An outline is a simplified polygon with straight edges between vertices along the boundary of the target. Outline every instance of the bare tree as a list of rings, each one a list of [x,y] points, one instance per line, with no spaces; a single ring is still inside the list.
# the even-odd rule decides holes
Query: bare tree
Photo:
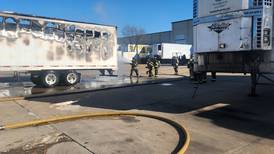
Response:
[[[124,38],[123,41],[124,44],[131,44],[134,46],[134,50],[137,54],[138,50],[138,46],[141,42],[141,40],[142,40],[145,33],[145,30],[142,28],[136,26],[132,26],[129,25],[125,26],[122,30],[122,34]]]

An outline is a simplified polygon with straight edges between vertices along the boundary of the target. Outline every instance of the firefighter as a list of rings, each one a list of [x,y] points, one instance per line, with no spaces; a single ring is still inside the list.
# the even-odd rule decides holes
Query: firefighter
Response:
[[[202,72],[201,74],[201,78],[200,82],[203,83],[207,83],[207,72]]]
[[[153,60],[153,64],[155,73],[155,77],[159,76],[158,75],[158,73],[160,66],[160,62],[156,56],[155,56]]]
[[[174,69],[175,75],[179,75],[178,74],[179,60],[178,57],[174,56],[172,59],[172,65]]]
[[[149,70],[146,72],[149,76],[150,77],[154,76],[153,75],[153,71],[152,73],[153,69],[153,66],[154,68],[153,62],[151,58],[150,57],[147,61],[147,66],[145,67]]]
[[[188,63],[188,65],[190,77],[191,80],[195,80],[194,71],[194,60],[195,59],[191,58]]]
[[[138,62],[136,58],[133,58],[131,64],[130,62],[131,68],[130,76],[131,78],[133,74],[135,71],[136,76],[139,77],[138,64]]]

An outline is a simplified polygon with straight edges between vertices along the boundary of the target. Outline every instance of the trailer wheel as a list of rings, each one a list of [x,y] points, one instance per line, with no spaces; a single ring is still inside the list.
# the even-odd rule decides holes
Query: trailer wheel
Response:
[[[63,79],[62,79],[66,86],[71,86],[76,84],[80,82],[81,76],[81,74],[76,72],[77,71],[69,71],[65,73],[63,77]]]
[[[55,71],[46,71],[42,73],[41,79],[43,86],[48,87],[52,87],[56,86],[59,82],[59,74]]]

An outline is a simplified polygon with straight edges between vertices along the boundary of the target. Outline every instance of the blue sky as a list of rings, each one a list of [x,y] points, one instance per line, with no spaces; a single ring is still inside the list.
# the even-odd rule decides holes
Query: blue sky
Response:
[[[0,0],[0,11],[12,11],[22,13],[32,14],[36,15],[61,18],[72,20],[82,21],[106,24],[115,25],[121,30],[125,25],[131,25],[140,27],[144,28],[147,33],[157,32],[162,31],[166,31],[171,29],[171,22],[186,19],[192,18],[192,0]]]

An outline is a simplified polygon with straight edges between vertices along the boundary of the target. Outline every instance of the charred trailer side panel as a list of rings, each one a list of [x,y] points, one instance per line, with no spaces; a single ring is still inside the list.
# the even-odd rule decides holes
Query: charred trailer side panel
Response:
[[[106,70],[111,74],[116,70],[118,65],[117,50],[117,30],[116,26],[112,26],[90,23],[45,17],[21,14],[9,12],[0,12],[0,71],[17,71],[30,72],[33,83],[38,84],[42,83],[47,87],[52,87],[62,82],[68,85],[74,85],[80,81],[80,74],[75,71],[79,70],[98,70],[104,72]]]
[[[251,73],[255,66],[259,73],[274,73],[274,54],[272,48],[273,41],[272,37],[273,29],[273,4],[272,0],[198,0],[194,0],[194,18],[193,22],[194,26],[194,51],[195,63],[194,68],[196,72],[223,72],[246,73]]]
[[[1,51],[0,62],[0,71],[28,71],[53,70],[63,70],[72,69],[79,70],[108,69],[117,70],[117,43],[116,28],[117,27],[90,23],[79,22],[53,18],[34,16],[14,13],[0,12],[0,47]]]

